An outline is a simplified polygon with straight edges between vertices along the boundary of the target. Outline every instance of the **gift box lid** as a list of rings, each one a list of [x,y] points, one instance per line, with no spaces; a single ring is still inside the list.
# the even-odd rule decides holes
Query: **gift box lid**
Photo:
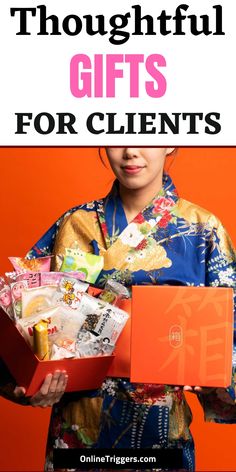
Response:
[[[233,332],[233,290],[228,288],[169,286],[134,286],[132,292],[132,319],[131,342],[131,381],[135,382],[180,385],[220,387],[226,387],[231,384],[232,366]]]

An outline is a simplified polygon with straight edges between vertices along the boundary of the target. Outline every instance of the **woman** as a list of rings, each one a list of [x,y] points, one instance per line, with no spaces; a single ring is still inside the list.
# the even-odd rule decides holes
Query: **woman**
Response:
[[[50,253],[63,255],[66,247],[74,247],[75,243],[83,250],[104,256],[104,268],[97,282],[102,287],[109,276],[129,286],[135,284],[210,285],[217,286],[224,285],[236,287],[235,254],[229,238],[219,221],[213,215],[193,204],[179,198],[171,179],[164,172],[165,158],[173,152],[173,148],[107,148],[106,152],[116,180],[108,197],[73,208],[57,221],[29,253],[28,257],[36,257]],[[51,454],[53,447],[87,447],[91,446],[116,448],[123,447],[133,448],[179,447],[183,449],[184,469],[194,471],[194,448],[189,426],[191,422],[191,412],[185,400],[183,390],[167,386],[131,384],[128,379],[106,379],[100,391],[63,394],[67,379],[66,372],[58,372],[48,376],[39,392],[28,401],[33,405],[46,406],[54,404],[48,443],[48,468],[52,467]],[[232,423],[236,421],[236,411],[234,403],[224,389],[207,389],[195,387],[205,412],[206,419],[210,421]],[[20,397],[24,392],[19,386],[15,391],[15,395]]]

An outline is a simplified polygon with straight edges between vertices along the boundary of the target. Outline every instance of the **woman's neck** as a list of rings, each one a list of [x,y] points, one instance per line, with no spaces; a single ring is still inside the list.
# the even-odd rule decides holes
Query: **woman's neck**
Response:
[[[119,187],[119,191],[128,223],[129,223],[150,203],[157,193],[161,190],[162,184],[162,177],[159,184],[148,188],[134,189],[130,189],[123,187],[120,183]]]

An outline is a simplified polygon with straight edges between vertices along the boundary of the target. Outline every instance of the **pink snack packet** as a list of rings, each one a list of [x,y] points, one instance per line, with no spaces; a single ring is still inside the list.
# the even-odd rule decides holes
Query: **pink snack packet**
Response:
[[[57,272],[45,272],[41,274],[41,285],[60,285],[62,280],[66,278],[71,280],[71,282],[81,281],[80,276],[77,272],[63,272],[65,273]],[[88,289],[89,284],[83,283],[84,287],[84,291]]]
[[[41,286],[41,273],[39,272],[25,272],[17,275],[16,278],[17,281],[26,281],[28,285],[28,288],[33,288]]]
[[[13,266],[16,271],[20,271],[21,272],[25,271],[30,272],[49,272],[50,270],[52,256],[48,256],[44,257],[31,259],[29,259],[18,257],[9,257],[9,259]]]
[[[28,287],[31,288],[42,286],[55,285],[60,285],[62,279],[67,278],[73,281],[79,281],[80,279],[80,275],[76,272],[63,273],[61,272],[25,272],[17,275],[16,278],[17,281],[24,280],[26,280],[28,284]],[[89,285],[84,283],[84,285],[88,286]]]

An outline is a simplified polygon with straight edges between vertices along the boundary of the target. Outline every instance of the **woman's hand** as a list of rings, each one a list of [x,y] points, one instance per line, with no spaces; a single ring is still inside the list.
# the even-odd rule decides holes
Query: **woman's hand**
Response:
[[[194,386],[190,386],[186,385],[182,387],[180,386],[176,386],[174,387],[174,391],[185,390],[183,391],[188,391],[194,393],[198,393],[207,394],[211,393],[215,390],[217,389],[213,388],[204,387]]]
[[[33,406],[39,406],[43,408],[47,407],[51,407],[55,403],[59,402],[63,394],[64,394],[68,379],[68,376],[65,371],[55,371],[54,374],[48,374],[45,379],[40,389],[36,394],[29,398],[29,404]],[[25,389],[22,387],[15,387],[14,393],[17,398],[21,397],[25,395]]]

